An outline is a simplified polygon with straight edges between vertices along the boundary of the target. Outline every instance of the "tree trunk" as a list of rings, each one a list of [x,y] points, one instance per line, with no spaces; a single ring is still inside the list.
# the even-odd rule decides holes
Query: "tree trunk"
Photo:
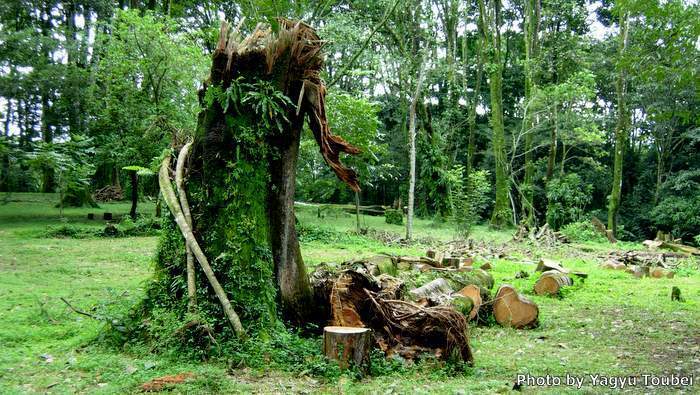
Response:
[[[325,114],[325,88],[318,74],[322,66],[321,41],[312,28],[302,23],[279,18],[280,28],[275,34],[261,24],[246,40],[238,41],[237,34],[229,32],[228,25],[223,22],[217,47],[213,54],[211,72],[200,94],[201,110],[189,160],[187,191],[193,223],[193,231],[214,271],[243,322],[257,321],[263,327],[275,321],[278,304],[285,319],[298,324],[306,322],[314,317],[311,289],[297,239],[294,210],[295,173],[301,133],[306,116],[327,165],[354,190],[359,190],[355,172],[340,164],[339,155],[344,152],[354,154],[360,152],[341,138],[330,133]],[[185,286],[161,295],[156,291],[170,288],[174,277],[181,278],[180,284],[185,284],[185,248],[177,229],[171,223],[165,228],[157,259],[157,280],[151,295],[161,297],[160,302],[183,314],[188,291]],[[223,312],[204,276],[197,276],[197,308],[200,313],[220,318]],[[218,100],[229,88],[241,94],[222,101]],[[263,111],[259,111],[259,102],[275,103]]]
[[[553,110],[553,121],[554,125],[550,133],[550,143],[549,152],[546,175],[546,180],[547,184],[551,180],[553,176],[554,168],[556,162],[556,158],[558,135],[558,104],[555,102]]]
[[[408,133],[409,141],[409,179],[408,202],[408,207],[406,233],[406,239],[411,240],[413,236],[413,225],[415,194],[416,170],[416,109],[417,103],[420,97],[421,90],[424,77],[425,65],[424,59],[422,56],[420,59],[418,80],[417,80],[414,94],[409,109],[409,129]]]
[[[624,149],[626,145],[629,126],[629,115],[626,102],[626,93],[627,91],[625,67],[621,64],[626,52],[628,39],[629,13],[625,12],[625,14],[620,16],[620,24],[618,58],[618,75],[616,83],[617,105],[617,123],[615,131],[614,165],[613,172],[613,180],[608,212],[608,229],[610,229],[615,237],[617,236],[617,218],[621,197],[622,173]]]
[[[495,173],[496,183],[495,188],[496,192],[495,203],[490,223],[497,228],[512,224],[512,217],[509,196],[509,179],[505,149],[505,135],[503,119],[502,84],[502,72],[503,68],[500,30],[501,26],[501,5],[500,0],[490,0],[488,9],[484,4],[484,0],[479,0],[480,12],[483,19],[484,35],[488,38],[489,46],[489,53],[491,54],[489,84],[491,100],[491,125],[493,133],[492,143],[496,169]]]
[[[137,215],[138,191],[138,175],[136,171],[130,171],[131,185],[131,201],[132,203],[130,211],[130,217],[135,220]]]
[[[479,101],[483,76],[484,48],[486,44],[481,36],[478,43],[477,64],[477,69],[473,96],[470,105],[468,117],[468,141],[467,154],[466,179],[468,180],[474,165],[474,158],[476,149],[475,145],[476,119],[476,112]],[[465,44],[464,45],[466,48],[466,40],[464,40]],[[464,56],[466,59],[466,50]],[[465,69],[465,77],[467,73]]]
[[[359,234],[361,232],[360,219],[360,201],[359,192],[355,192],[355,204],[356,224],[356,232]]]
[[[540,22],[540,0],[526,0],[525,3],[525,79],[525,97],[524,101],[525,105],[524,117],[525,141],[524,145],[525,155],[524,162],[525,172],[523,184],[522,212],[523,216],[523,222],[530,227],[534,226],[534,177],[533,148],[535,121],[530,107],[533,101],[537,88],[533,63],[537,55],[539,26]]]

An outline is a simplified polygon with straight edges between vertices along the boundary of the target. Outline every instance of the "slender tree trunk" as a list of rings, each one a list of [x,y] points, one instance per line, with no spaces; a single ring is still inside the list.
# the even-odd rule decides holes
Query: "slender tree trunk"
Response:
[[[135,220],[137,215],[138,193],[138,175],[136,171],[130,171],[131,185],[131,199],[132,203],[130,211],[130,217]]]
[[[411,240],[413,236],[413,226],[415,195],[416,171],[416,109],[421,93],[425,70],[425,59],[421,56],[419,67],[419,73],[409,110],[409,128],[408,132],[409,142],[409,179],[408,202],[408,207],[406,231],[406,239]]]
[[[356,231],[359,235],[361,231],[360,218],[360,201],[359,192],[355,192],[355,197],[356,217]]]
[[[623,59],[626,54],[628,38],[629,18],[629,13],[625,11],[624,15],[620,14],[619,50],[618,48],[618,75],[616,83],[617,105],[617,123],[615,131],[615,140],[614,161],[612,191],[611,191],[608,214],[608,229],[612,230],[614,236],[617,236],[617,218],[621,197],[622,176],[623,164],[623,157],[629,131],[629,113],[627,108],[626,97],[627,89],[625,68],[622,64]]]
[[[478,39],[477,60],[477,68],[475,80],[474,91],[470,105],[468,117],[468,139],[467,156],[466,177],[468,180],[474,165],[475,147],[476,117],[477,108],[481,92],[481,88],[483,77],[484,49],[486,45],[483,39],[483,35],[480,35]],[[465,44],[464,45],[466,48],[466,40],[464,40]],[[465,50],[463,55],[467,55]],[[465,81],[466,79],[466,69],[465,71]],[[481,25],[478,29],[482,29]]]
[[[484,0],[479,0],[481,18],[483,18],[484,34],[489,43],[490,62],[489,84],[491,100],[491,117],[490,121],[493,133],[492,143],[495,162],[496,183],[495,187],[496,191],[495,203],[491,219],[492,226],[499,227],[510,225],[512,221],[511,205],[509,199],[509,177],[505,149],[505,135],[503,119],[502,96],[502,71],[503,67],[500,30],[501,24],[501,5],[500,0],[489,0],[489,9],[484,5]]]
[[[567,148],[566,144],[563,140],[562,143],[562,157],[560,163],[560,177],[563,177],[565,173],[564,171],[565,167],[565,163],[567,155]]]
[[[553,109],[553,121],[554,125],[550,133],[550,143],[549,152],[546,175],[546,181],[547,183],[552,180],[555,165],[556,161],[556,157],[558,140],[558,105],[556,102]]]
[[[534,75],[534,68],[533,64],[537,55],[539,39],[538,39],[540,19],[540,0],[525,0],[525,90],[525,97],[524,101],[525,105],[524,118],[525,139],[524,144],[525,155],[524,162],[525,172],[524,176],[522,206],[523,220],[526,225],[530,226],[534,226],[534,178],[533,147],[535,122],[535,118],[532,113],[531,106],[532,102],[537,90],[537,87]]]

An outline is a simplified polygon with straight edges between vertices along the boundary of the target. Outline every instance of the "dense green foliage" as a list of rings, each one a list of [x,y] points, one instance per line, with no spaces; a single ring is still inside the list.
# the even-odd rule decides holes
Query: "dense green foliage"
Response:
[[[193,133],[198,105],[196,92],[206,75],[207,59],[215,44],[219,14],[240,25],[244,35],[262,20],[275,24],[275,15],[302,18],[316,27],[327,42],[325,76],[330,88],[326,107],[331,129],[362,149],[362,155],[347,160],[360,174],[363,204],[390,204],[407,201],[408,179],[407,123],[420,63],[425,63],[426,79],[418,103],[416,214],[441,221],[452,217],[450,171],[456,165],[465,165],[464,183],[472,169],[489,170],[492,188],[487,210],[496,209],[495,222],[546,221],[556,228],[590,215],[590,210],[604,217],[612,189],[615,151],[622,170],[618,219],[629,237],[643,239],[662,229],[688,241],[698,232],[698,202],[692,188],[680,190],[698,170],[698,80],[700,18],[697,4],[675,1],[640,0],[586,5],[575,1],[508,3],[492,0],[478,4],[454,0],[388,0],[365,2],[256,1],[239,3],[92,1],[43,0],[38,2],[9,2],[0,6],[0,112],[3,118],[0,139],[0,191],[65,191],[65,203],[84,204],[92,190],[109,184],[130,187],[123,166],[149,166],[165,147]],[[325,166],[308,133],[299,152],[297,199],[318,202],[354,202],[354,196]],[[280,97],[267,102],[245,96],[245,80],[218,95],[225,105],[255,99],[252,111],[268,123],[267,110],[294,98]],[[578,174],[581,187],[590,188],[590,202],[565,201],[553,196],[569,172]],[[71,141],[80,141],[85,135],[94,151],[84,148],[85,156],[56,159]],[[156,194],[154,179],[145,179],[140,186],[147,194]],[[626,41],[620,35],[619,23],[628,27]],[[210,101],[216,92],[212,88],[204,99]]]

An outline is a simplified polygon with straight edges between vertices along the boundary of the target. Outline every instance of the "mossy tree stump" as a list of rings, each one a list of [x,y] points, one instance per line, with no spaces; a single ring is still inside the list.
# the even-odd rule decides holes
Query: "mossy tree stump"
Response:
[[[294,208],[295,172],[301,133],[306,118],[327,164],[354,190],[359,190],[355,172],[342,166],[339,159],[341,153],[359,153],[357,149],[330,132],[324,108],[325,88],[319,76],[323,61],[320,39],[312,28],[300,22],[280,19],[277,32],[262,23],[244,40],[223,21],[218,44],[213,55],[210,75],[199,94],[201,109],[187,166],[186,192],[191,212],[193,234],[211,263],[212,268],[243,323],[264,326],[275,321],[279,310],[285,319],[297,324],[307,322],[314,314],[311,289],[300,251],[295,226]],[[147,300],[151,306],[173,310],[183,317],[187,310],[185,241],[172,220],[164,229],[157,256],[156,275]],[[226,325],[223,311],[205,277],[197,267],[196,279],[197,299],[196,312],[214,324]]]

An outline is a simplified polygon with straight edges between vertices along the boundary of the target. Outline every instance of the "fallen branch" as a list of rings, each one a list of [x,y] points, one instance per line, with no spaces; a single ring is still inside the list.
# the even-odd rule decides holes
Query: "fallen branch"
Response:
[[[162,163],[159,173],[159,181],[161,192],[167,205],[173,214],[178,225],[186,241],[190,246],[194,255],[200,264],[221,304],[223,309],[237,336],[241,337],[245,337],[245,331],[236,312],[234,310],[222,287],[218,281],[207,259],[196,240],[192,231],[186,220],[173,190],[169,174],[170,156],[167,156]]]
[[[75,307],[64,298],[60,296],[60,300],[61,300],[72,310],[76,313],[79,314],[89,317],[96,320],[103,321],[104,321],[104,319],[100,317],[94,315],[81,310]]]
[[[180,205],[182,209],[187,225],[192,229],[192,219],[189,205],[184,187],[184,171],[185,163],[187,159],[192,143],[191,141],[182,147],[177,160],[175,179],[176,185],[178,192]],[[190,244],[186,242],[186,260],[187,276],[188,298],[188,306],[191,311],[196,307],[196,283],[194,267],[194,261]]]

